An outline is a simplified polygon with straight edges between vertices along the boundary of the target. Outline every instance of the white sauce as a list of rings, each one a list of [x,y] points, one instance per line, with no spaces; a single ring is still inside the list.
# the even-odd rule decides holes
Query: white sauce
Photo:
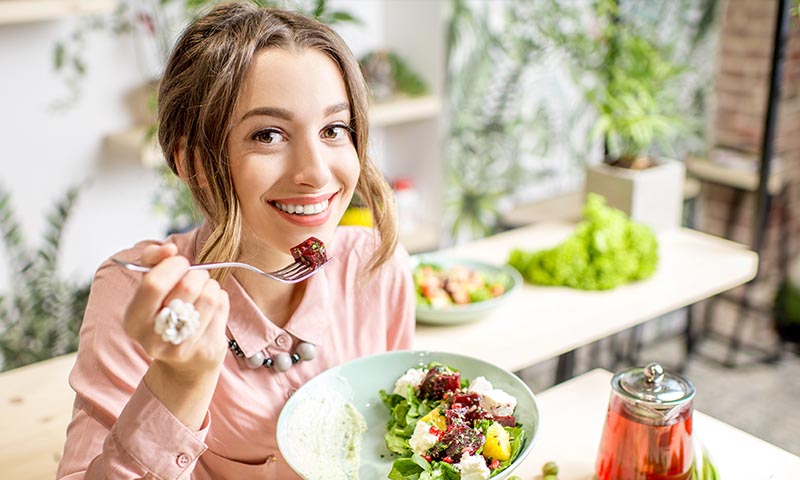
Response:
[[[295,452],[294,465],[299,468],[306,478],[314,480],[357,480],[362,434],[367,431],[366,421],[359,411],[338,392],[331,390],[318,392],[298,402],[287,422],[287,451]],[[302,463],[297,462],[302,459]]]

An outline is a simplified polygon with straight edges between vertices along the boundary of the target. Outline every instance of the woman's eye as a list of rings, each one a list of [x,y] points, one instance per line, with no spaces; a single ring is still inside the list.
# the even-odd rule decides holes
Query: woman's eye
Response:
[[[267,130],[263,130],[255,133],[252,138],[256,141],[267,144],[275,144],[280,142],[283,140],[283,136],[280,131],[274,130],[269,129]]]
[[[345,137],[349,132],[349,128],[345,125],[332,125],[325,128],[322,132],[322,137],[326,139],[340,139]]]

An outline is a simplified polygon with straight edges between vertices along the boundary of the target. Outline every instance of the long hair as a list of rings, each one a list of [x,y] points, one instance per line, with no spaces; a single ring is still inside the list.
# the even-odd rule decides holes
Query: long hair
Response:
[[[198,262],[230,261],[241,254],[242,219],[241,208],[235,193],[226,145],[231,129],[231,119],[246,72],[258,52],[269,47],[294,50],[315,49],[329,56],[340,69],[346,86],[351,113],[352,138],[360,165],[360,174],[355,190],[372,214],[381,242],[366,266],[367,273],[373,273],[393,255],[397,242],[397,226],[391,189],[367,154],[368,126],[368,99],[367,88],[356,59],[341,37],[329,27],[309,17],[277,9],[261,8],[249,3],[232,2],[220,4],[190,24],[177,41],[160,84],[158,98],[158,136],[167,164],[177,174],[176,161],[180,150],[184,150],[182,170],[195,202],[202,211],[211,230],[210,235],[198,253]],[[219,270],[214,276],[222,282],[228,272]]]

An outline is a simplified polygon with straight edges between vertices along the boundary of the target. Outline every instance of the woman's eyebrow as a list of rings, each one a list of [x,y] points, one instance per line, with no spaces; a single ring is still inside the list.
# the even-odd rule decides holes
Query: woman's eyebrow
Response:
[[[343,102],[330,106],[324,110],[325,116],[329,116],[336,113],[349,110],[350,106],[348,102]]]
[[[275,107],[257,107],[245,113],[240,120],[240,122],[245,120],[253,116],[269,116],[287,120],[292,120],[293,116],[292,112],[286,109]],[[329,116],[342,111],[348,111],[350,107],[348,102],[341,102],[327,107],[324,111],[325,116]]]
[[[252,109],[245,113],[240,120],[240,122],[245,120],[253,116],[270,116],[286,120],[290,120],[293,118],[293,114],[288,110],[280,108],[274,107],[258,107],[253,109]]]

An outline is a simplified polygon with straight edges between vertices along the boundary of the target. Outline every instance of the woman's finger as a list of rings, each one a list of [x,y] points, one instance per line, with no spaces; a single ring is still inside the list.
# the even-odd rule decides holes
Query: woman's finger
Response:
[[[227,320],[228,302],[227,292],[223,291],[217,281],[213,279],[209,279],[197,299],[195,303],[196,308],[201,312],[201,319],[199,328],[195,337],[196,341],[203,342],[209,341],[209,337],[216,337],[224,334],[224,328],[220,331],[217,327],[213,327],[221,322],[225,325]],[[219,319],[220,315],[224,318]]]
[[[172,300],[177,299],[185,302],[194,304],[205,287],[210,278],[209,273],[204,270],[189,270],[175,285],[166,296],[163,302],[164,306],[168,305]]]
[[[226,323],[229,306],[227,293],[223,291],[215,280],[209,278],[194,302],[198,316],[197,328],[189,337],[177,345],[173,345],[163,341],[153,347],[152,351],[162,360],[177,366],[191,370],[207,368],[216,368],[222,362],[227,351],[227,342],[224,335],[224,327]]]
[[[168,294],[188,271],[189,263],[186,258],[179,256],[173,256],[165,259],[153,267],[151,271],[145,274],[139,287],[127,308],[125,316],[125,331],[131,336],[141,340],[147,329],[152,329],[154,317],[161,309]]]
[[[163,244],[157,244],[149,245],[143,249],[140,260],[140,263],[147,266],[153,266],[159,263],[163,260],[169,257],[177,255],[178,249],[174,243],[165,243]]]

